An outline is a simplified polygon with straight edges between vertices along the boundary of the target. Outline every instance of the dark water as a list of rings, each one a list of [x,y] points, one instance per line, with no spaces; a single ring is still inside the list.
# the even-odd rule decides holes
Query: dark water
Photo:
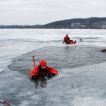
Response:
[[[29,71],[32,66],[32,56],[35,56],[36,65],[38,65],[38,61],[41,59],[46,59],[48,63],[48,65],[49,65],[58,69],[58,70],[61,69],[71,68],[78,67],[86,65],[95,64],[100,63],[106,61],[106,54],[99,51],[103,48],[96,47],[86,46],[64,46],[62,47],[47,47],[36,50],[33,51],[26,54],[24,54],[18,57],[13,59],[12,63],[8,66],[9,68],[10,69],[15,71],[19,71],[19,72],[24,74],[28,74]]]

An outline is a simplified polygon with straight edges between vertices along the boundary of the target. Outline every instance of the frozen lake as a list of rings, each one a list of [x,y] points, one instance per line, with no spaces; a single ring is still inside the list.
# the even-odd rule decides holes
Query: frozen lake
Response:
[[[101,49],[106,47],[106,30],[94,30],[86,29],[88,30],[82,29],[83,30],[77,29],[70,30],[68,29],[32,29],[17,29],[11,30],[3,29],[5,30],[0,30],[0,99],[5,100],[9,100],[10,102],[16,106],[72,106],[106,106],[106,90],[105,92],[106,86],[106,81],[105,83],[106,77],[106,62],[105,64],[106,58],[106,54],[100,52]],[[51,66],[55,67],[59,70],[60,74],[55,78],[49,81],[48,84],[47,88],[42,88],[35,90],[34,87],[33,83],[31,83],[26,73],[27,72],[20,72],[19,68],[8,69],[8,65],[12,64],[13,60],[17,59],[18,55],[20,57],[29,55],[27,59],[31,59],[31,55],[35,53],[39,53],[36,55],[38,60],[41,58],[46,58]],[[73,46],[71,46],[63,45],[62,42],[63,38],[66,33],[68,33],[70,37],[76,40],[77,40],[77,44]],[[31,64],[30,60],[28,65],[30,65],[27,67],[31,67],[32,62]],[[83,42],[80,42],[79,39],[83,39]],[[19,65],[22,69],[21,63],[17,66],[19,67]],[[71,59],[67,61],[68,60],[66,58]],[[54,50],[54,52],[50,51]],[[53,57],[53,53],[55,54]],[[82,50],[82,52],[79,51]],[[24,59],[26,59],[25,56]],[[54,57],[57,56],[56,58]],[[56,63],[57,60],[57,65]]]

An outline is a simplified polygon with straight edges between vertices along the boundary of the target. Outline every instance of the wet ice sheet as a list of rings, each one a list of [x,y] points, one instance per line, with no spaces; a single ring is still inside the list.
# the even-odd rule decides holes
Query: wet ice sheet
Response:
[[[90,47],[92,46],[81,46],[75,45],[77,46],[71,46],[55,47],[57,46],[53,47],[51,46],[49,47],[41,48],[20,56],[14,59],[13,60],[12,64],[9,65],[9,68],[15,71],[18,71],[24,74],[27,74],[28,76],[29,71],[32,66],[32,56],[35,56],[36,64],[37,66],[40,59],[46,59],[48,63],[48,65],[49,65],[58,69],[79,67],[84,65],[95,64],[99,63],[104,62],[106,61],[106,54],[102,52],[101,51],[102,48],[94,46]]]
[[[69,102],[73,103],[72,104],[72,106],[105,106],[106,104],[106,90],[105,92],[106,86],[106,81],[105,83],[106,77],[106,69],[105,71],[106,67],[106,63],[103,63],[101,64],[89,66],[86,66],[78,68],[75,68],[71,70],[64,70],[68,72],[67,73],[65,72],[63,73],[67,75],[65,76],[66,75],[62,76],[59,76],[63,79],[65,79],[64,81],[64,83],[67,79],[68,81],[67,85],[65,85],[65,90],[64,92],[69,92],[66,90],[71,89],[72,91],[68,93],[66,93],[70,95],[69,99],[73,98],[73,100]],[[64,87],[61,86],[60,88],[62,89],[63,88],[64,90]],[[73,94],[74,98],[72,96]],[[68,78],[65,78],[66,77]],[[71,80],[68,80],[69,79]]]
[[[85,38],[87,41],[84,42],[79,42],[77,43],[78,47],[80,45],[92,45],[105,46],[105,42],[101,42],[101,40],[105,41],[106,37],[106,30],[63,30],[65,29],[57,30],[38,30],[32,29],[34,30],[0,30],[0,66],[1,70],[3,69],[0,74],[0,99],[6,99],[11,101],[14,105],[19,106],[55,106],[53,105],[60,106],[104,106],[106,105],[105,86],[105,74],[106,64],[96,65],[92,66],[88,66],[80,68],[71,69],[60,69],[59,72],[60,72],[59,76],[48,82],[48,87],[45,89],[41,89],[35,90],[34,87],[33,83],[31,83],[28,77],[28,76],[21,74],[16,71],[8,70],[7,65],[11,63],[12,59],[22,54],[25,54],[35,49],[39,49],[39,48],[51,46],[60,47],[66,47],[66,45],[63,45],[62,42],[63,37],[67,32],[74,40],[75,38],[78,42],[79,41],[78,37]],[[94,42],[88,42],[86,42],[91,40],[92,41],[92,38]],[[45,48],[44,49],[41,50],[45,50]]]
[[[106,81],[105,83],[106,76],[105,72],[106,70],[102,70],[106,68],[106,64],[104,63],[102,63],[102,64],[86,66],[78,68],[68,69],[61,69],[60,72],[59,76],[53,79],[48,82],[48,87],[45,89],[40,89],[34,90],[34,85],[30,83],[26,76],[20,74],[14,71],[15,72],[11,72],[6,76],[4,75],[0,77],[2,78],[0,79],[5,78],[5,82],[2,80],[0,80],[4,82],[2,83],[4,84],[0,83],[2,85],[4,85],[0,87],[1,92],[2,91],[4,90],[5,91],[0,93],[0,95],[4,95],[3,98],[7,98],[11,100],[14,104],[18,104],[20,106],[30,106],[28,105],[35,106],[50,106],[48,105],[55,106],[53,105],[62,106],[90,106],[88,105],[95,106],[104,106],[106,105],[105,100],[106,102],[106,90],[105,92],[106,86]],[[12,89],[7,89],[10,88]],[[15,78],[14,76],[15,74]],[[8,82],[9,80],[9,84]]]

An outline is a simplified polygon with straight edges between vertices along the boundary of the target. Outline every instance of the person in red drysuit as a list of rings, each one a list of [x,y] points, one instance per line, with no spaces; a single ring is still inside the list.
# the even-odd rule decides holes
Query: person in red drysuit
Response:
[[[75,41],[71,40],[69,36],[68,35],[67,33],[65,37],[64,36],[63,45],[65,41],[66,44],[75,44],[76,43],[76,39]]]
[[[47,65],[47,64],[46,60],[42,60],[40,61],[38,66],[33,68],[30,72],[29,74],[31,81],[35,81],[33,82],[38,83],[40,81],[41,88],[42,87],[44,87],[44,85],[47,85],[47,80],[52,78],[57,75],[58,75],[58,71],[55,69]]]

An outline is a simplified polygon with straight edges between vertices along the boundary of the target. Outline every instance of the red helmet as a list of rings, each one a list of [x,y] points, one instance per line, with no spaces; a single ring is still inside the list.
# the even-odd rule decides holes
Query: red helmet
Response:
[[[43,67],[46,66],[47,66],[47,62],[45,60],[41,60],[39,63],[39,65]]]

